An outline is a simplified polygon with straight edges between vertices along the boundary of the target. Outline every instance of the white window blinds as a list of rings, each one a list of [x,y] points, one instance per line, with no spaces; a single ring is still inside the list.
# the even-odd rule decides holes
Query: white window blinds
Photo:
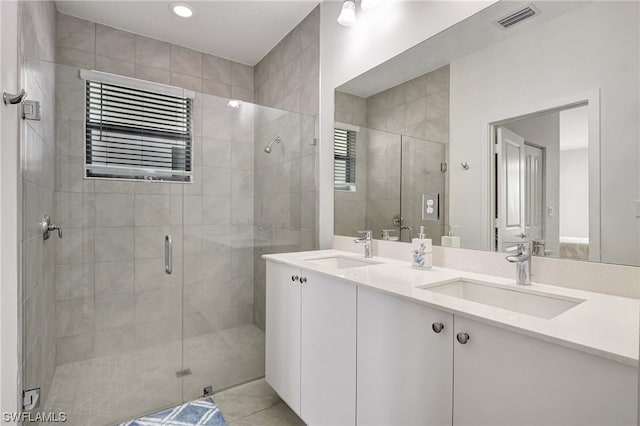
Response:
[[[181,181],[191,182],[192,168],[192,99],[179,95],[152,91],[145,88],[129,87],[116,83],[86,79],[86,173],[88,177]]]
[[[355,191],[356,175],[356,146],[357,132],[353,130],[348,130],[336,128],[334,130],[334,172],[335,190]]]

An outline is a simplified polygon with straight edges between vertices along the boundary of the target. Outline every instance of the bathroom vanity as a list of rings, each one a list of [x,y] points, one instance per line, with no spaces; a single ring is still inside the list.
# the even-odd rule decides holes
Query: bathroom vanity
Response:
[[[265,255],[267,264],[266,327],[266,379],[284,401],[309,425],[429,424],[472,425],[518,424],[555,425],[629,425],[637,423],[637,403],[638,323],[640,300],[547,285],[516,286],[515,280],[439,267],[424,271],[413,269],[405,262],[383,258],[365,259],[362,255],[334,250]]]

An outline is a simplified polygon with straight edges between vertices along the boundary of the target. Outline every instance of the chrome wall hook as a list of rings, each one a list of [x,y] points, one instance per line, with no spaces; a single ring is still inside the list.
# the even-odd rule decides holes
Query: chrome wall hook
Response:
[[[470,165],[466,162],[462,162],[461,165],[462,169],[464,170],[468,170],[470,169]]]
[[[3,92],[3,101],[5,105],[14,104],[18,104],[22,102],[26,96],[27,94],[26,92],[23,88],[19,94],[12,94],[5,92]]]

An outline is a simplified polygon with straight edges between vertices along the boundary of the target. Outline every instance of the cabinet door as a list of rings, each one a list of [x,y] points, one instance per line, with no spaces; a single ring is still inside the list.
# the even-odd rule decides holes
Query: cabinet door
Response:
[[[365,288],[358,288],[357,333],[357,390],[357,425],[450,425],[452,421],[453,343],[453,316],[413,302]],[[441,323],[444,327],[438,334],[431,327],[435,323]]]
[[[300,350],[301,318],[300,307],[301,290],[299,282],[292,280],[292,276],[300,276],[300,270],[268,261],[266,276],[266,325],[265,358],[265,378],[267,382],[289,406],[295,413],[300,414]]]
[[[636,413],[638,385],[636,369],[622,364],[463,318],[455,317],[455,331],[470,334],[467,344],[454,343],[454,425],[636,425]]]
[[[355,425],[356,374],[356,287],[322,275],[302,270],[302,274],[307,280],[301,284],[302,290],[301,416],[305,423],[312,425]]]

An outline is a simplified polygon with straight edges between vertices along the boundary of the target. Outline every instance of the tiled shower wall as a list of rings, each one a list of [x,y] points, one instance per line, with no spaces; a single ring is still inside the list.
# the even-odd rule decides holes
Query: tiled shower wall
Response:
[[[255,99],[258,104],[310,115],[317,115],[319,110],[319,43],[320,7],[318,6],[277,45],[254,67]]]
[[[138,35],[63,14],[58,14],[57,23],[56,52],[56,62],[59,64],[102,71],[180,87],[195,91],[218,96],[254,102],[253,67],[157,40]]]
[[[21,48],[23,85],[28,94],[28,99],[41,101],[42,121],[23,121],[20,150],[20,164],[19,185],[21,196],[19,215],[22,224],[20,233],[22,261],[20,288],[22,303],[22,352],[23,389],[41,387],[41,400],[47,399],[55,368],[56,353],[55,348],[56,333],[55,324],[55,253],[57,236],[44,242],[39,225],[44,214],[53,214],[55,159],[55,142],[54,77],[55,69],[52,63],[55,50],[55,6],[53,2],[20,2],[20,30],[19,39]]]
[[[216,98],[199,94],[194,104],[194,183],[186,185],[98,180],[83,180],[83,125],[82,82],[77,78],[78,68],[93,69],[181,87],[222,97],[253,101],[253,67],[58,13],[57,20],[57,63],[71,67],[58,66],[58,173],[56,177],[56,215],[67,232],[59,247],[56,259],[58,364],[134,349],[182,337],[189,337],[253,322],[253,269],[241,267],[247,250],[230,241],[238,229],[252,234],[253,194],[253,120],[244,116],[231,117],[231,111]],[[164,234],[172,234],[174,239],[174,273],[169,277],[163,272]],[[184,262],[184,331],[182,321],[182,253]]]
[[[402,166],[402,213],[404,225],[412,227],[412,237],[417,237],[419,225],[425,226],[427,237],[433,239],[434,244],[440,244],[440,237],[445,234],[446,214],[448,207],[447,187],[449,175],[440,171],[440,163],[448,162],[448,150],[446,145],[449,141],[449,67],[448,65],[367,98],[367,127],[406,135],[402,148],[405,153]],[[436,221],[423,221],[421,215],[421,197],[424,192],[440,192],[440,219]],[[383,214],[380,218],[390,224],[391,211],[382,204],[377,202],[376,214]],[[403,233],[403,241],[409,241],[409,233],[407,229]]]
[[[236,241],[243,230],[245,239],[252,239],[253,185],[253,117],[229,108],[224,99],[197,93],[194,105],[194,182],[189,184],[98,180],[83,179],[83,80],[79,79],[77,68],[59,66],[56,73],[58,96],[58,118],[56,195],[56,215],[65,231],[65,237],[59,243],[56,257],[58,364],[130,350],[252,323],[253,287],[253,269],[244,267],[243,260],[251,257],[252,248],[244,248]],[[174,245],[174,270],[172,276],[164,273],[164,235],[173,235]],[[184,275],[184,307],[182,302]]]
[[[389,89],[369,97],[366,99],[367,127],[401,134],[421,139],[443,143],[449,143],[449,65],[441,68]]]
[[[252,322],[264,325],[264,263],[254,249],[254,215],[261,214],[257,231],[268,231],[260,251],[313,249],[317,244],[317,149],[314,143],[314,122],[296,114],[263,118],[254,126],[253,118],[219,104],[220,99],[198,94],[195,104],[195,184],[183,185],[83,179],[83,111],[82,82],[78,77],[78,68],[94,69],[174,85],[219,96],[253,101],[253,68],[208,55],[64,15],[57,14],[57,35],[47,60],[62,64],[44,73],[56,81],[56,139],[51,141],[49,176],[44,183],[50,186],[52,219],[63,227],[64,236],[49,253],[50,272],[44,275],[52,283],[41,287],[49,290],[49,335],[57,350],[41,351],[59,364],[142,347],[181,337],[188,337]],[[319,13],[317,9],[264,59],[273,65],[287,56],[279,53],[298,45],[300,81],[289,100],[300,99],[301,103],[287,103],[290,109],[318,112],[318,65]],[[277,199],[254,193],[259,168],[263,181],[282,186],[292,202],[287,221],[264,213],[278,210]],[[262,149],[273,133],[281,135],[288,147],[286,158],[275,153],[265,164],[262,157],[254,161],[254,151],[264,156]],[[168,233],[174,234],[174,275],[163,275],[163,236]],[[294,184],[277,179],[283,167],[303,174]],[[184,327],[182,331],[181,278],[184,265]],[[276,80],[262,81],[264,90]],[[55,10],[50,7],[50,21],[54,22]],[[294,241],[286,250],[279,244]],[[44,335],[38,331],[25,333],[34,336]]]
[[[267,126],[263,118],[256,123],[255,157],[255,214],[257,242],[254,254],[254,322],[264,330],[266,277],[265,262],[260,256],[264,254],[290,251],[311,250],[317,248],[318,228],[318,196],[317,173],[318,152],[315,139],[315,122],[293,114],[287,114]],[[319,110],[319,47],[320,9],[317,7],[254,67],[255,95],[256,103],[316,117]],[[274,145],[272,154],[265,154],[263,147],[278,134],[282,137],[282,143]],[[267,241],[261,243],[259,239],[266,236]],[[291,125],[300,130],[291,131]]]
[[[447,174],[441,171],[441,163],[447,163],[447,145],[449,138],[449,67],[445,66],[427,74],[364,99],[336,91],[335,121],[367,127],[358,135],[359,143],[366,134],[366,150],[362,154],[358,143],[357,175],[361,173],[360,165],[366,162],[366,192],[362,192],[358,183],[356,193],[336,192],[336,224],[335,233],[339,235],[354,235],[355,227],[361,225],[374,231],[374,238],[380,238],[381,229],[396,229],[394,236],[399,235],[393,219],[402,209],[403,225],[411,227],[412,237],[417,237],[419,226],[424,226],[428,238],[432,238],[438,245],[443,234],[448,200],[446,196]],[[422,194],[428,192],[440,192],[440,218],[436,221],[423,221],[421,216]],[[408,229],[402,231],[403,241],[409,241],[410,235]],[[400,135],[402,135],[402,164],[400,164]],[[402,183],[402,206],[400,198],[400,183]],[[366,212],[359,213],[366,205]],[[364,214],[364,225],[360,217]],[[356,214],[344,214],[348,211]]]
[[[368,176],[367,169],[368,135],[369,131],[366,127],[366,99],[349,94],[335,91],[335,121],[360,127],[356,137],[356,191],[334,191],[334,235],[357,236],[357,232],[367,229],[367,190]],[[373,237],[380,238],[378,233]]]

